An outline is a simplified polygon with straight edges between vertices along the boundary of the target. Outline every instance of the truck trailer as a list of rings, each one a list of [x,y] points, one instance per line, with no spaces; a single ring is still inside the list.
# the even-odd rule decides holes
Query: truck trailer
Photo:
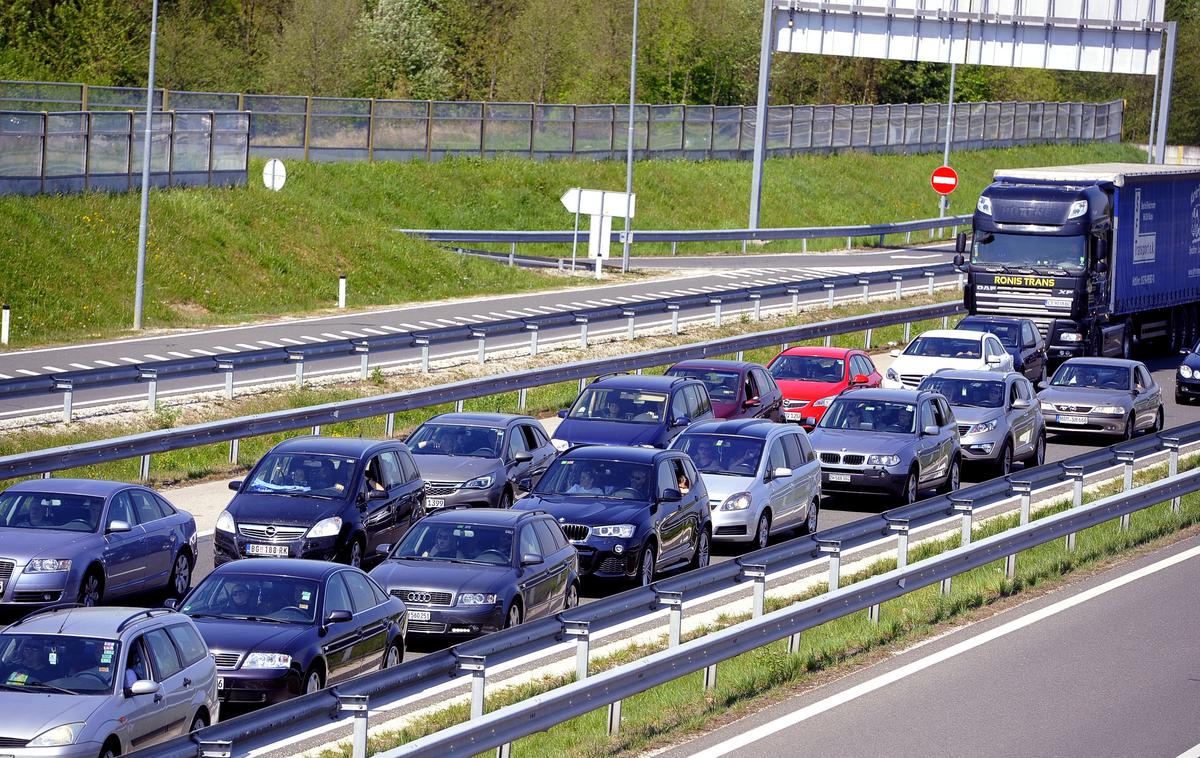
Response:
[[[1138,348],[1152,343],[1174,350],[1194,344],[1200,336],[1200,167],[1114,163],[996,170],[993,181],[978,198],[969,246],[964,232],[957,237],[955,263],[967,272],[964,301],[968,313],[1028,317],[1036,322],[1046,338],[1049,357],[1054,364],[1075,356],[1129,356]]]

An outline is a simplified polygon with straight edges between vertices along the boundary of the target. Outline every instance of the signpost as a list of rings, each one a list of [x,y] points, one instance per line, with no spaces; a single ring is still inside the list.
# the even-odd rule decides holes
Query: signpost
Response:
[[[286,180],[286,170],[283,163],[278,159],[270,159],[264,167],[263,178],[265,187],[274,191],[279,191],[283,187]]]
[[[577,214],[588,214],[590,218],[588,245],[588,256],[596,260],[595,279],[602,278],[602,261],[609,256],[611,243],[612,221],[614,217],[632,218],[635,214],[636,194],[629,193],[573,188],[568,190],[561,196],[560,201],[568,211]],[[626,234],[626,240],[631,239],[631,234]]]
[[[948,195],[954,191],[958,184],[958,176],[955,170],[948,166],[943,165],[937,168],[932,172],[930,180],[932,188],[939,194],[944,196]]]

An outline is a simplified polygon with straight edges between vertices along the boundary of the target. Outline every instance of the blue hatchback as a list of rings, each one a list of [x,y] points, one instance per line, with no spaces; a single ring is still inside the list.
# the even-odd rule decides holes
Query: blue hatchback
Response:
[[[562,420],[551,440],[561,452],[578,445],[619,445],[664,448],[691,423],[715,418],[708,392],[702,380],[684,377],[642,375],[616,375],[599,379],[584,389],[570,409],[558,413]]]

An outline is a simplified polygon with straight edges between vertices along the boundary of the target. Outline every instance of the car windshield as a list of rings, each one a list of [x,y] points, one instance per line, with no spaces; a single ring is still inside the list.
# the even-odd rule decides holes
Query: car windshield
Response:
[[[698,379],[704,383],[712,400],[723,401],[731,401],[736,400],[739,390],[740,374],[734,371],[696,368],[672,368],[667,373],[668,375]]]
[[[968,320],[958,323],[957,328],[970,331],[991,333],[997,337],[1005,347],[1015,348],[1019,346],[1020,325],[990,322],[976,322]]]
[[[296,577],[263,575],[250,573],[209,574],[188,597],[181,611],[195,617],[213,617],[287,623],[312,624],[316,617],[319,585],[315,580]]]
[[[702,473],[719,475],[752,476],[757,472],[764,445],[763,439],[741,436],[691,433],[680,435],[671,447],[687,453]]]
[[[335,499],[345,498],[351,482],[351,474],[357,461],[352,458],[301,453],[269,453],[256,468],[252,478],[246,488],[246,492],[268,494],[313,496]]]
[[[819,428],[905,434],[913,434],[915,427],[915,407],[912,403],[848,398],[841,397],[834,401],[819,423]]]
[[[961,406],[993,408],[1003,407],[1005,395],[1005,382],[998,381],[963,379],[933,375],[923,379],[919,389],[937,392],[945,396],[952,406]]]
[[[780,355],[769,365],[769,371],[774,378],[784,380],[806,381],[828,383],[839,383],[844,380],[845,364],[843,359],[830,357],[801,355]]]
[[[974,338],[966,338],[931,336],[919,336],[904,351],[904,355],[928,357],[936,357],[958,359],[977,359],[981,357],[981,342]]]
[[[427,520],[419,523],[409,530],[390,557],[401,559],[475,563],[501,565],[511,565],[513,558],[513,529],[507,527],[445,521],[431,522]]]
[[[96,532],[103,512],[104,498],[54,493],[9,492],[0,495],[0,527],[13,528],[46,529],[80,532]]]
[[[457,424],[427,423],[422,425],[407,439],[406,443],[415,455],[441,455],[475,457],[493,459],[500,458],[505,430],[491,427]]]
[[[553,463],[533,490],[534,494],[645,501],[649,501],[653,469],[649,464],[586,458],[560,458]]]
[[[1123,390],[1130,390],[1130,369],[1125,367],[1084,363],[1069,363],[1061,365],[1054,375],[1050,385],[1057,387],[1074,387]]]
[[[0,635],[0,684],[5,689],[27,689],[32,692],[51,692],[74,695],[89,695],[112,693],[115,672],[119,664],[119,641],[61,635],[49,635],[6,633]]]
[[[1060,236],[1040,234],[1029,235],[995,232],[985,232],[976,234],[972,244],[971,262],[975,264],[1023,267],[1082,268],[1086,263],[1087,237],[1082,235],[1070,236]]]
[[[667,398],[665,394],[632,389],[594,388],[586,388],[569,412],[569,419],[586,419],[636,423],[660,423],[664,418]]]

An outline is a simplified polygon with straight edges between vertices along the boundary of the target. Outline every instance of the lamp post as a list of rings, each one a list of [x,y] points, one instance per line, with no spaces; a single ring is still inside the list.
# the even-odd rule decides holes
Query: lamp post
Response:
[[[153,0],[146,110],[143,150],[143,160],[138,249],[133,330],[140,330],[142,326],[145,266],[148,224],[148,200],[151,158],[151,145],[156,48],[158,0]]]
[[[636,89],[637,49],[638,5],[638,0],[634,0],[633,9],[629,105],[627,117],[627,140],[626,191],[627,196],[632,196],[633,158],[634,153],[633,146],[635,132],[634,125],[634,116]],[[626,208],[622,254],[622,272],[628,272],[630,264],[630,242],[631,220],[629,213],[630,204],[627,199]]]

